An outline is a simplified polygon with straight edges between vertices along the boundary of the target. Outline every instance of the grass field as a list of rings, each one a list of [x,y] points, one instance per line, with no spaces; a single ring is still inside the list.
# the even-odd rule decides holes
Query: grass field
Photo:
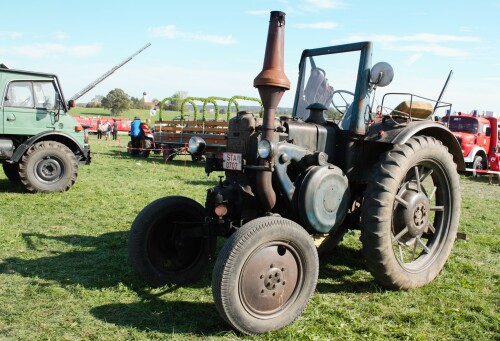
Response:
[[[27,195],[20,186],[12,185],[0,171],[0,339],[46,340],[201,339],[235,339],[239,338],[218,315],[212,300],[209,274],[199,283],[186,287],[149,288],[136,278],[127,262],[127,238],[130,225],[139,211],[150,202],[160,197],[176,194],[185,195],[204,203],[206,190],[217,182],[217,174],[205,175],[203,165],[177,159],[167,164],[158,156],[142,159],[132,158],[123,150],[129,138],[121,135],[122,142],[91,139],[93,155],[91,166],[80,166],[77,183],[67,193]],[[423,288],[407,291],[388,291],[376,284],[365,267],[361,252],[358,232],[350,232],[334,253],[322,259],[316,292],[304,314],[292,326],[254,338],[267,340],[384,339],[436,340],[500,340],[499,320],[500,290],[500,186],[488,186],[486,177],[478,179],[461,177],[462,207],[460,230],[468,235],[468,241],[458,240],[445,268],[435,281]]]

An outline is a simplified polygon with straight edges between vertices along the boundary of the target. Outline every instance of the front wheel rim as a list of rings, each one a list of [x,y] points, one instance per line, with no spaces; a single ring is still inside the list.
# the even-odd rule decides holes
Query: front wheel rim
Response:
[[[34,171],[35,175],[39,181],[45,182],[47,183],[54,182],[61,178],[61,177],[64,172],[64,168],[62,164],[58,159],[48,156],[37,161],[34,166]]]
[[[304,279],[304,266],[300,260],[300,256],[296,249],[289,243],[275,241],[265,244],[251,254],[243,266],[238,286],[241,301],[243,306],[247,312],[255,317],[262,319],[269,319],[274,317],[285,311],[287,307],[294,302],[299,292]]]

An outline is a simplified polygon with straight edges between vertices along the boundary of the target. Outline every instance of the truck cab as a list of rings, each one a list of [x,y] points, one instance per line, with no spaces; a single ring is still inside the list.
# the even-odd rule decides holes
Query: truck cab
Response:
[[[456,115],[449,115],[442,118],[442,122],[451,130],[459,142],[464,156],[464,160],[468,168],[476,170],[483,170],[487,169],[487,156],[491,151],[493,147],[497,146],[499,139],[498,119],[494,117],[480,117],[470,114],[465,114],[459,113]]]
[[[0,101],[0,161],[9,180],[16,182],[22,182],[29,192],[43,192],[64,191],[70,188],[76,180],[78,164],[90,164],[90,147],[84,140],[84,132],[80,124],[68,114],[70,107],[65,102],[60,82],[56,75],[37,72],[0,68],[0,90],[2,94]]]

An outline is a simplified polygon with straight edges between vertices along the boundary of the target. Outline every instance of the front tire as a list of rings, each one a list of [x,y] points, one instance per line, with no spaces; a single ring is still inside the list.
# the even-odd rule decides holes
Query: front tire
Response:
[[[451,251],[457,234],[460,212],[460,189],[459,178],[452,157],[442,143],[431,137],[419,136],[410,139],[406,144],[394,146],[392,150],[383,155],[375,169],[375,173],[365,192],[362,210],[362,233],[361,238],[368,269],[379,283],[391,289],[408,289],[422,286],[432,281],[442,269]]]
[[[203,224],[205,216],[205,209],[197,202],[189,198],[178,196],[161,198],[149,204],[138,214],[131,227],[128,246],[130,263],[140,278],[153,287],[158,287],[168,284],[183,284],[195,282],[205,274],[208,267],[210,258],[215,253],[215,236],[209,236],[204,229]]]
[[[476,155],[474,159],[473,166],[473,170],[472,175],[475,177],[480,177],[482,174],[481,170],[484,170],[488,168],[486,166],[485,168],[484,162],[482,156],[478,155]],[[479,172],[475,171],[478,170],[479,170]]]
[[[78,164],[75,156],[69,148],[59,142],[51,141],[41,141],[33,145],[23,156],[19,164],[19,172],[21,181],[28,191],[36,193],[63,192],[68,190],[76,181],[78,169]]]
[[[246,334],[253,335],[281,328],[293,322],[305,309],[315,289],[318,276],[319,261],[315,246],[311,238],[303,228],[294,222],[283,218],[269,217],[262,217],[245,224],[226,241],[217,259],[213,273],[212,290],[216,307],[222,317],[235,329]]]

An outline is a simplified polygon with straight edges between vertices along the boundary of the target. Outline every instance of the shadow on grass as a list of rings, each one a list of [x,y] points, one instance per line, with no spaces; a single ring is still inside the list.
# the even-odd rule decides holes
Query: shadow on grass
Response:
[[[3,180],[0,180],[0,193],[24,193],[29,194],[21,183],[16,183],[11,181],[7,179]]]
[[[151,331],[168,334],[193,334],[199,336],[212,336],[220,334],[226,334],[230,329],[219,316],[213,303],[199,302],[173,301],[166,302],[155,297],[148,296],[143,294],[141,302],[128,304],[110,304],[97,307],[91,309],[90,313],[98,319],[119,326],[126,326],[145,331]]]
[[[22,236],[28,248],[33,251],[41,251],[47,254],[48,244],[52,246],[54,241],[65,243],[64,249],[75,249],[74,251],[60,252],[61,247],[55,246],[56,251],[48,251],[54,255],[33,259],[27,259],[15,257],[5,258],[0,264],[0,273],[16,273],[29,278],[40,278],[58,282],[62,285],[69,285],[78,284],[88,288],[101,288],[112,287],[121,282],[129,282],[134,279],[127,262],[126,248],[128,233],[124,232],[111,232],[98,236],[67,235],[61,236],[51,236],[39,233],[23,233]]]
[[[40,233],[25,233],[21,235],[30,250],[47,253],[48,249],[52,248],[51,255],[34,259],[15,257],[6,258],[0,264],[0,272],[6,274],[19,274],[34,281],[45,280],[58,282],[61,287],[79,285],[89,289],[115,288],[120,283],[136,293],[141,302],[109,304],[92,308],[89,312],[100,320],[120,326],[129,326],[146,331],[156,331],[162,333],[187,333],[202,336],[226,334],[231,330],[219,316],[213,303],[180,301],[169,301],[159,298],[167,293],[178,291],[178,286],[167,287],[162,291],[155,288],[154,293],[136,277],[128,263],[127,248],[128,231],[106,233],[98,236],[69,235],[59,236],[51,236]],[[372,282],[365,279],[357,280],[359,272],[364,270],[364,263],[359,250],[340,245],[328,256],[321,258],[320,279],[335,279],[334,283],[319,283],[316,290],[321,293],[340,292],[375,292],[381,290]],[[206,274],[203,280],[187,287],[195,289],[207,288],[210,284],[210,274]],[[64,247],[58,247],[57,242],[64,243]],[[69,248],[75,251],[59,252]],[[197,296],[190,294],[190,298]]]
[[[115,287],[120,283],[137,293],[142,302],[127,304],[112,304],[91,308],[90,313],[101,320],[121,326],[130,326],[144,330],[153,330],[165,333],[193,333],[201,336],[228,332],[228,328],[218,314],[213,304],[181,301],[167,302],[159,298],[166,293],[177,291],[180,287],[172,286],[154,294],[150,293],[148,287],[136,277],[128,263],[127,246],[128,232],[111,232],[96,236],[69,235],[59,236],[51,236],[40,233],[23,233],[22,237],[28,249],[47,253],[47,248],[53,248],[52,255],[33,259],[14,257],[5,258],[0,263],[0,274],[19,274],[35,282],[56,281],[61,287],[79,285],[87,289],[102,289]],[[205,288],[210,285],[209,273],[202,280],[186,287],[197,289]],[[73,248],[78,250],[66,252],[60,252],[61,247],[52,247],[54,242],[65,243],[64,249]]]
[[[185,160],[183,155],[178,155],[175,159],[165,162],[163,156],[160,154],[154,154],[152,151],[148,157],[134,156],[127,152],[126,148],[122,148],[120,149],[116,146],[109,146],[111,147],[95,152],[97,153],[116,158],[129,159],[135,160],[148,163],[157,163],[171,165],[180,167],[189,166],[189,167],[204,168],[206,163],[202,162],[195,162],[191,160],[191,156],[188,155]]]
[[[317,291],[321,293],[362,293],[379,292],[384,289],[378,285],[367,271],[364,258],[361,249],[351,248],[340,244],[329,254],[320,258],[320,264],[319,279],[329,280],[328,284],[321,281],[317,284]],[[366,280],[367,276],[370,279]]]

